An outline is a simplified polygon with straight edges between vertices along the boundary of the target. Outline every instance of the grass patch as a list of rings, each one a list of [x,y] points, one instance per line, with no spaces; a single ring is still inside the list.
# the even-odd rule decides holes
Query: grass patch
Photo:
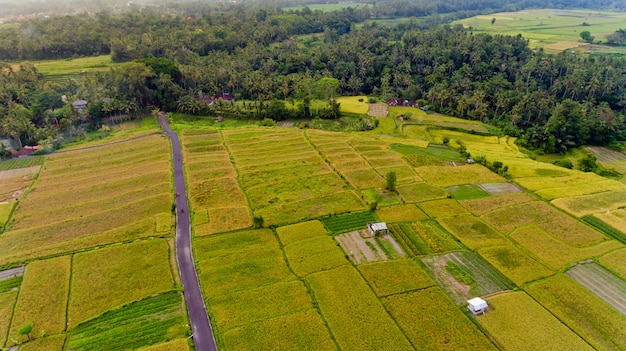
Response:
[[[476,319],[481,326],[506,350],[594,350],[590,346],[555,317],[524,292],[513,292],[502,294],[486,299],[490,306],[490,311]],[[528,338],[522,338],[521,335],[533,335]]]
[[[292,243],[284,247],[285,255],[291,268],[297,276],[302,277],[312,273],[330,269],[349,263],[341,249],[331,237],[324,235]]]
[[[613,350],[626,349],[626,327],[624,329],[625,317],[617,311],[609,306],[592,293],[562,274],[557,275],[530,285],[525,289],[529,294],[569,327],[595,348],[599,350]]]
[[[5,345],[7,334],[10,326],[11,320],[11,316],[13,315],[13,311],[18,293],[17,289],[12,291],[6,291],[0,293],[0,316],[4,316],[0,320],[0,345]]]
[[[405,202],[419,202],[432,200],[446,198],[449,196],[448,193],[441,189],[425,183],[415,183],[417,184],[412,184],[397,186],[397,192],[401,195]]]
[[[449,187],[444,190],[451,195],[453,199],[458,200],[471,200],[478,199],[486,197],[491,195],[478,185],[474,184],[468,184],[464,185],[461,185]]]
[[[434,285],[434,283],[425,271],[414,261],[410,259],[400,259],[381,262],[376,262],[359,265],[358,268],[361,273],[377,295],[381,297],[402,293],[414,290],[426,288]]]
[[[470,215],[462,215],[460,216],[448,217],[438,219],[438,222],[464,244],[471,249],[475,249],[479,247],[503,245],[510,243],[503,235],[499,233],[480,219]]]
[[[0,162],[0,171],[10,170],[15,169],[24,168],[43,165],[45,160],[45,156],[34,156],[30,157],[20,158],[15,159],[11,159]]]
[[[445,294],[435,287],[418,291],[384,298],[383,303],[400,326],[411,342],[422,350],[497,350],[481,332],[457,307],[452,304]]]
[[[249,324],[255,321],[273,318],[283,315],[312,308],[313,304],[305,286],[301,281],[292,281],[268,285],[253,289],[229,293],[209,299],[208,303],[211,313],[212,319],[217,326],[220,332],[225,332],[229,330]]]
[[[363,280],[354,267],[347,265],[335,269],[310,275],[306,279],[318,303],[320,309],[340,348],[344,350],[371,350],[376,349],[407,350],[412,348],[400,330],[384,309],[374,294]]]
[[[23,278],[22,276],[16,276],[18,277],[7,278],[9,279],[0,280],[0,293],[2,293],[13,290],[19,288],[22,282]]]
[[[360,212],[348,213],[324,218],[321,220],[331,234],[339,234],[358,229],[364,229],[369,222],[378,222],[373,211],[364,211]]]
[[[318,220],[314,220],[281,227],[277,228],[276,231],[283,245],[287,245],[291,243],[310,238],[320,236],[327,235],[326,229],[322,223]]]
[[[66,345],[67,350],[79,351],[83,350],[94,351],[110,351],[134,349],[142,347],[161,343],[187,336],[189,332],[188,322],[183,313],[183,306],[181,296],[177,292],[173,292],[132,303],[120,308],[109,311],[94,319],[80,325],[69,333]]]
[[[619,230],[606,223],[595,215],[593,216],[586,216],[582,218],[583,221],[593,227],[597,230],[618,241],[626,245],[626,234]]]
[[[457,162],[461,162],[465,161],[461,158],[460,152],[446,146],[436,145],[428,145],[428,147],[420,147],[412,145],[402,144],[391,144],[390,147],[393,150],[405,156],[414,155],[420,156],[424,156],[428,158],[433,158],[445,161]]]
[[[16,306],[9,336],[9,340],[19,340],[23,342],[27,340],[26,336],[18,336],[18,329],[26,323],[33,323],[33,328],[31,336],[36,337],[43,331],[48,334],[60,333],[66,329],[66,308],[69,291],[71,256],[62,256],[55,258],[33,262],[27,265]]]
[[[336,350],[336,346],[332,340],[322,320],[317,312],[313,309],[306,311],[280,316],[276,318],[261,321],[230,330],[223,334],[224,349],[240,351],[261,350],[289,351],[294,350],[314,350],[327,351]]]
[[[71,288],[71,296],[68,308],[68,324],[70,328],[84,321],[94,317],[112,308],[150,296],[156,293],[174,288],[174,283],[169,263],[169,246],[164,239],[150,240],[129,244],[119,245],[75,255]]]
[[[376,209],[376,214],[381,221],[386,222],[396,223],[401,222],[414,222],[423,220],[428,219],[428,216],[421,210],[412,204],[408,204],[399,206],[380,208]]]
[[[510,245],[495,247],[489,247],[481,249],[477,253],[497,269],[505,276],[519,286],[545,277],[554,273],[549,269],[529,256],[517,247]]]
[[[609,253],[599,258],[598,261],[599,263],[626,281],[626,249],[621,249]]]
[[[439,200],[436,200],[425,202],[423,202],[417,205],[428,215],[433,218],[452,216],[467,213],[467,212],[456,200],[448,199],[443,199]]]

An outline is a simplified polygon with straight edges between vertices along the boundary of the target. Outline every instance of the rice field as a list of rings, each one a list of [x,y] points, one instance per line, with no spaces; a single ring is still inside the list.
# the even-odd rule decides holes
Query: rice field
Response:
[[[458,200],[467,200],[478,199],[489,196],[491,195],[480,186],[473,184],[467,184],[465,185],[459,185],[446,188],[445,191],[450,194],[453,199]]]
[[[467,247],[473,250],[482,247],[505,245],[509,243],[506,237],[478,218],[470,215],[461,215],[457,216],[447,217],[438,219],[439,223]]]
[[[534,200],[535,198],[528,194],[524,193],[520,193],[518,194],[513,194],[498,196],[484,198],[472,200],[464,200],[458,202],[473,214],[479,217],[488,212],[509,206]]]
[[[19,350],[24,351],[36,351],[40,350],[53,351],[63,351],[64,344],[66,339],[66,334],[56,334],[58,335],[48,336],[23,344],[19,348]]]
[[[577,217],[581,217],[592,214],[604,212],[621,208],[626,206],[626,191],[614,191],[588,195],[576,196],[556,199],[551,201],[553,205],[566,211]]]
[[[597,261],[603,266],[621,278],[626,281],[626,249],[623,248],[618,250],[613,251],[605,255],[600,257]]]
[[[622,314],[626,317],[626,282],[610,272],[595,263],[585,263],[574,266],[564,273],[579,283]]]
[[[454,167],[444,166],[428,166],[416,167],[415,170],[420,177],[427,183],[434,186],[445,188],[457,185],[487,183],[504,182],[505,179],[479,164],[473,164]]]
[[[169,261],[169,246],[165,240],[160,239],[113,246],[74,255],[70,297],[68,308],[68,326],[71,328],[80,323],[103,313],[108,310],[130,302],[139,300],[160,292],[175,288]]]
[[[553,274],[555,272],[548,268],[541,263],[534,259],[526,253],[513,245],[506,245],[502,246],[481,248],[477,253],[488,262],[506,277],[518,286],[544,278]]]
[[[18,290],[8,290],[0,293],[0,315],[4,317],[0,319],[0,345],[5,345],[6,339],[11,322],[11,318],[7,316],[12,316],[14,307],[18,294]]]
[[[327,232],[323,224],[318,220],[303,222],[291,225],[276,228],[276,231],[282,244],[287,245],[291,243],[319,236],[327,235]]]
[[[397,191],[401,196],[404,201],[410,203],[427,201],[439,199],[444,199],[449,196],[447,192],[440,188],[431,185],[426,183],[414,183],[416,184],[401,185],[397,187]]]
[[[498,350],[489,340],[447,297],[442,291],[434,287],[403,294],[394,295],[381,300],[389,312],[397,322],[409,340],[420,350]]]
[[[433,218],[447,217],[452,216],[463,214],[467,212],[464,207],[460,206],[456,200],[450,199],[442,199],[440,200],[435,200],[419,203],[418,207],[422,210],[428,215]]]
[[[409,222],[413,222],[420,221],[428,219],[428,216],[421,210],[412,204],[403,205],[390,207],[376,208],[376,215],[381,221],[390,223]]]
[[[506,351],[545,350],[593,350],[593,348],[543,307],[524,292],[511,292],[494,296],[486,299],[491,309],[485,314],[475,318],[484,330]],[[530,335],[533,337],[521,337]]]
[[[428,275],[416,262],[411,259],[399,259],[389,261],[368,263],[359,265],[358,269],[377,296],[384,297],[432,287],[434,283]]]
[[[618,209],[616,210],[608,211],[594,214],[593,216],[605,223],[614,229],[620,232],[626,236],[626,209]]]
[[[285,256],[291,269],[298,277],[304,277],[310,274],[334,268],[342,265],[349,264],[344,253],[334,240],[329,236],[318,236],[312,238],[303,240],[285,245],[284,250]]]
[[[398,243],[408,250],[412,256],[433,254],[434,253],[441,253],[456,250],[461,248],[458,242],[454,240],[448,232],[436,222],[432,220],[422,221],[423,222],[405,223],[397,225],[394,224],[390,225],[391,233]]]
[[[139,349],[142,351],[189,351],[189,348],[187,339],[177,339],[172,341],[155,345]]]
[[[322,222],[331,234],[335,234],[344,233],[352,230],[365,229],[368,223],[377,221],[374,212],[370,211],[365,211],[363,212],[359,212],[349,213],[333,216],[323,218]]]
[[[563,274],[560,274],[530,285],[524,289],[535,299],[592,346],[598,350],[618,350],[626,348],[626,316],[609,306],[592,293]]]

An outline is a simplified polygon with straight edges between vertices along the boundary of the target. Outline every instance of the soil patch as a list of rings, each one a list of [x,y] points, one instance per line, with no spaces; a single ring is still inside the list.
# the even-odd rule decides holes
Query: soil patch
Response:
[[[400,247],[390,235],[385,235],[377,237],[363,237],[361,233],[366,231],[362,230],[360,231],[353,231],[336,236],[335,239],[339,244],[349,258],[356,264],[367,262],[383,261],[406,256]]]
[[[512,183],[506,182],[500,182],[498,183],[487,183],[479,184],[480,187],[487,192],[492,195],[501,195],[515,193],[520,193],[524,191]]]
[[[368,116],[381,117],[386,117],[388,112],[388,107],[386,104],[382,103],[370,103],[368,108]]]
[[[565,274],[569,276],[620,312],[626,316],[626,283],[618,277],[595,263],[586,263],[577,265],[568,270]]]

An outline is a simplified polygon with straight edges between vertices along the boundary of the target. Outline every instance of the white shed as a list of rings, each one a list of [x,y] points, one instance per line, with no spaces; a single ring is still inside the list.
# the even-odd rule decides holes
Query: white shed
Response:
[[[388,233],[388,228],[385,222],[379,222],[377,223],[369,223],[367,227],[368,230],[370,234],[374,236],[379,235],[383,235]]]
[[[488,307],[488,305],[486,301],[482,299],[477,297],[478,298],[474,298],[467,301],[468,305],[468,309],[475,315],[482,314],[484,314],[486,310]]]

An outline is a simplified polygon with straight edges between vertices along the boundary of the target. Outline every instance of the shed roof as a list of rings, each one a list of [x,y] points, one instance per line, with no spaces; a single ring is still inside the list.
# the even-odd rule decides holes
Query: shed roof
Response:
[[[469,305],[470,305],[476,310],[487,308],[488,306],[486,301],[478,297],[477,297],[467,301]]]
[[[380,222],[376,223],[371,223],[370,226],[373,231],[386,230],[388,230],[387,226],[385,222]]]

